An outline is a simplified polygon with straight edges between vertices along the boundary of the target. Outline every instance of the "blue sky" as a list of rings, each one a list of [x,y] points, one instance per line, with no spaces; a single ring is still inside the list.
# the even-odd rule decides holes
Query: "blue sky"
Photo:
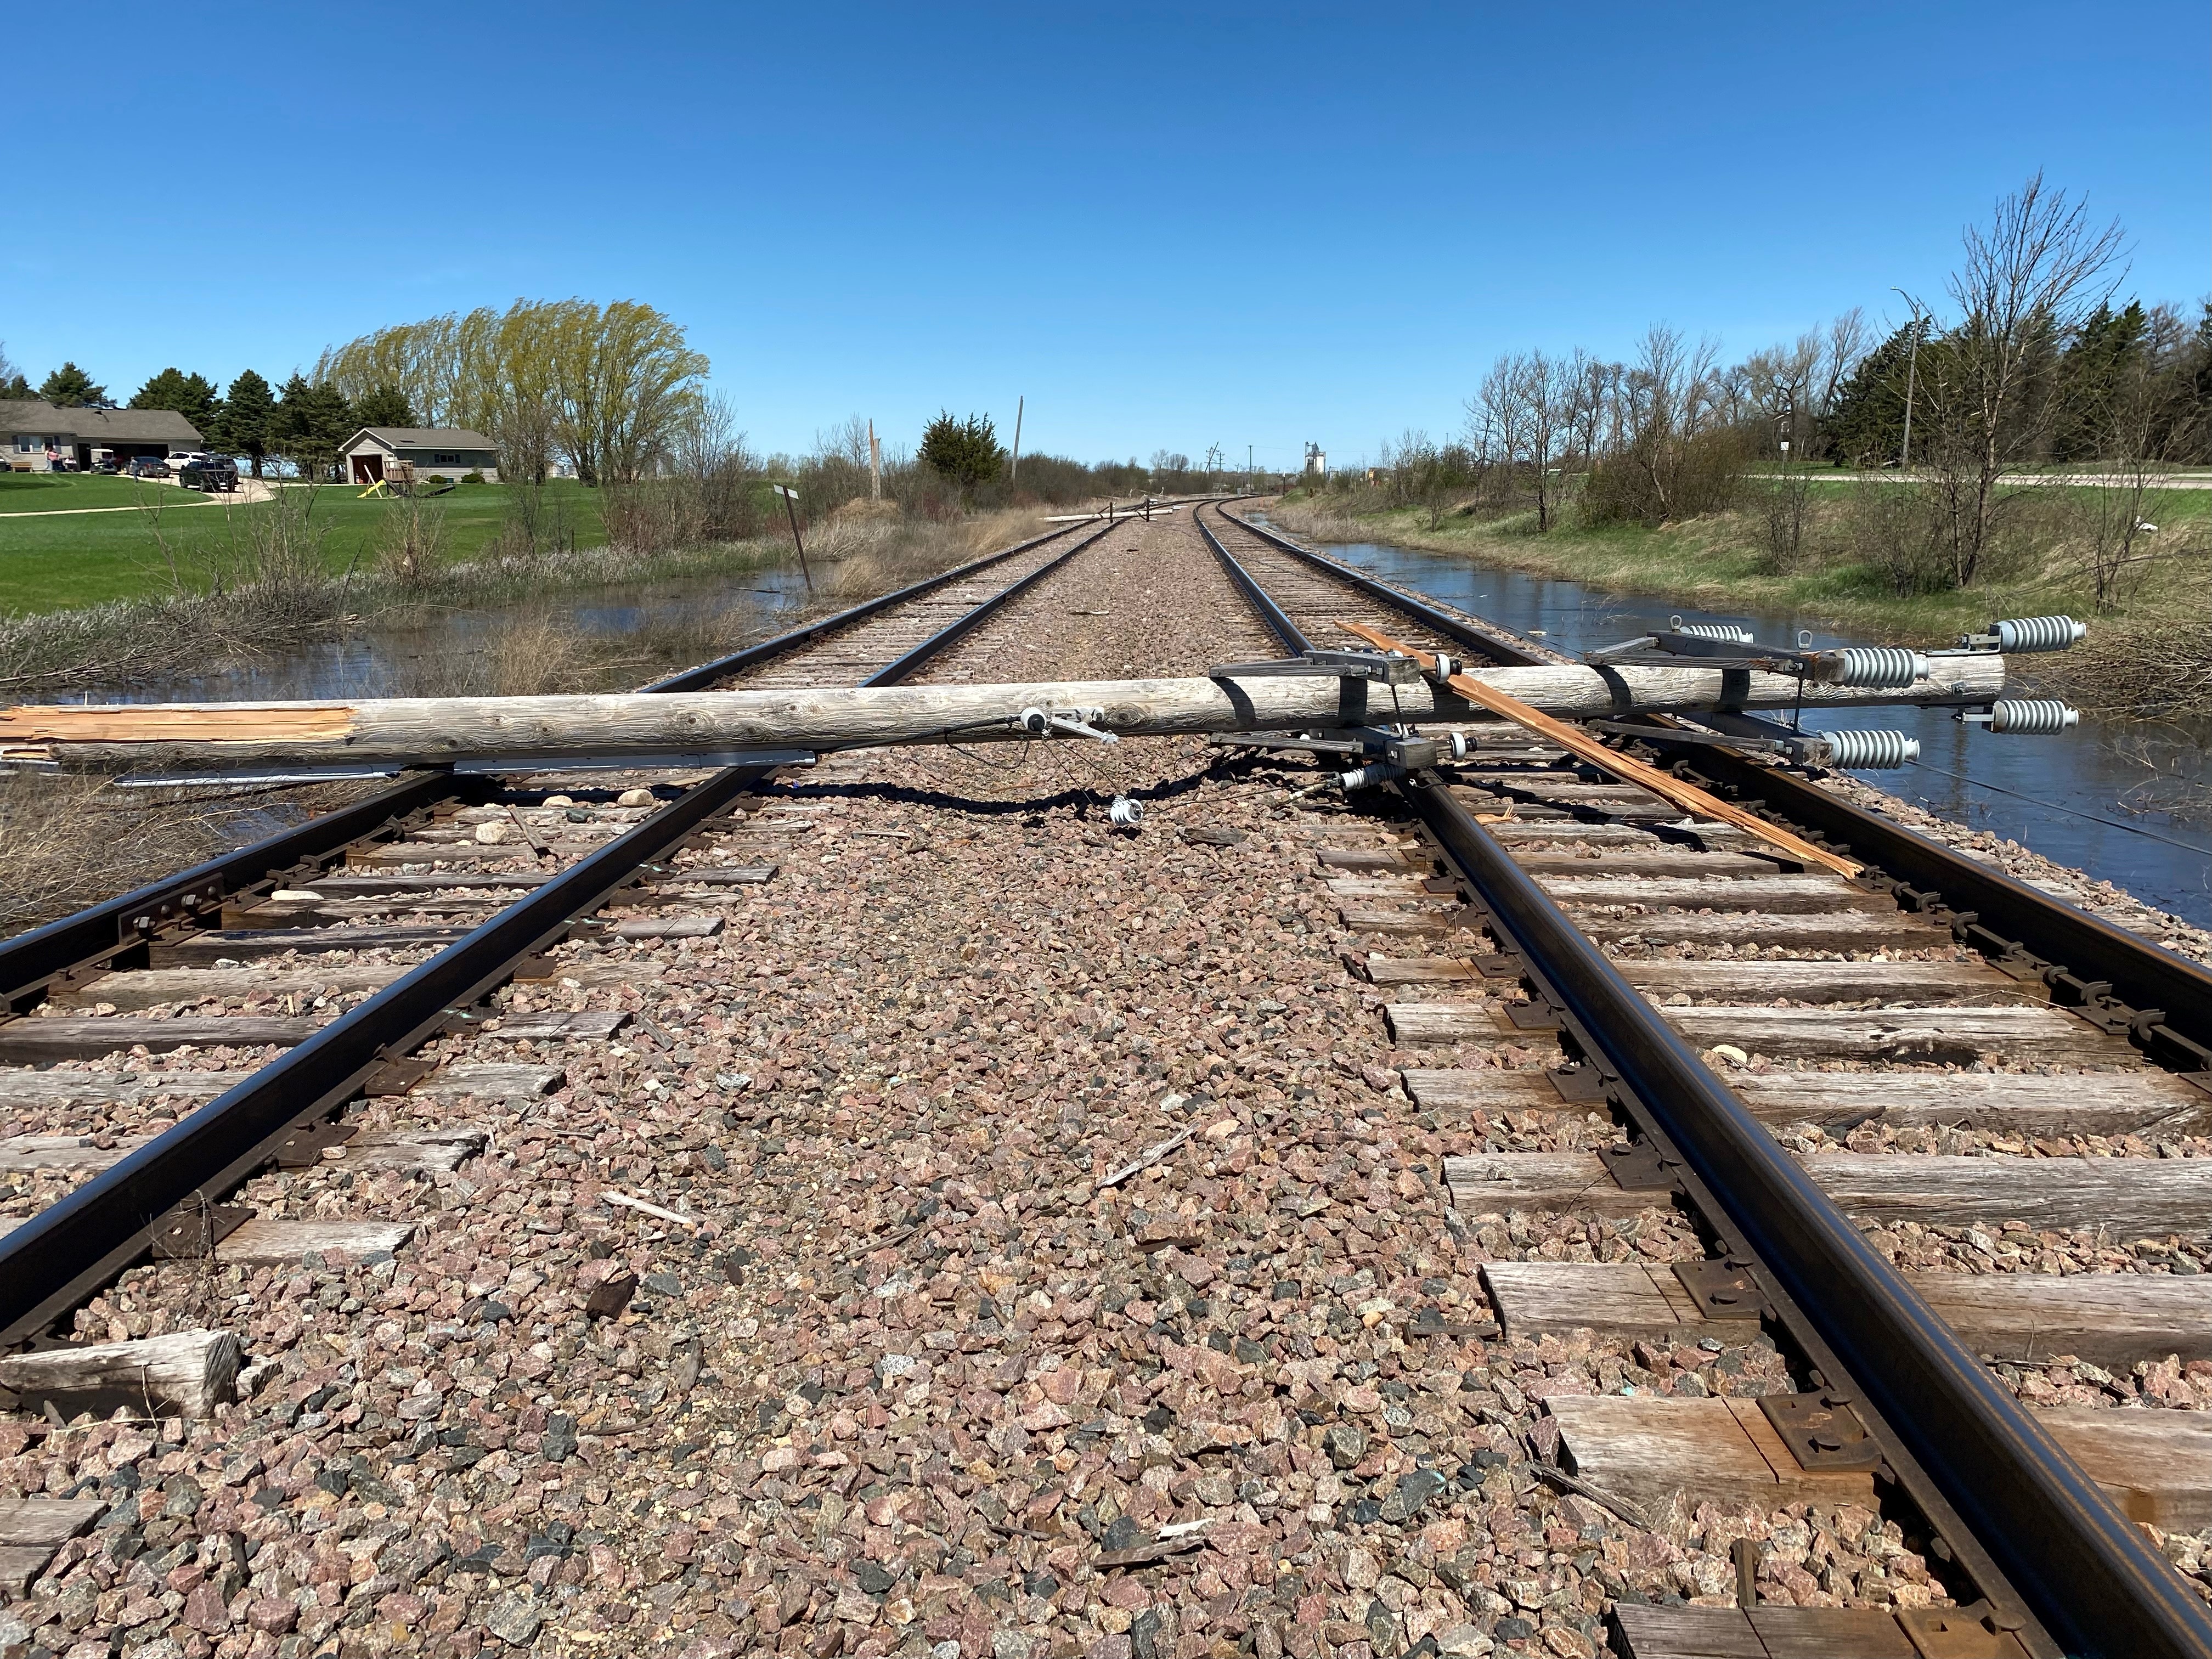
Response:
[[[2203,3],[2090,5],[1155,7],[582,5],[552,0],[386,17],[334,8],[232,6],[173,46],[109,53],[43,175],[19,161],[0,234],[0,342],[33,380],[72,357],[123,398],[161,367],[279,375],[377,325],[525,296],[644,299],[685,323],[757,447],[795,449],[852,412],[908,444],[939,406],[1010,417],[1026,394],[1025,447],[1095,459],[1207,447],[1290,466],[1310,437],[1347,462],[1412,426],[1443,436],[1492,356],[1532,344],[1622,353],[1652,320],[1715,334],[1739,354],[1854,305],[1902,315],[1889,284],[1938,294],[1962,226],[2037,167],[2128,229],[2137,293],[2191,303],[2212,287],[2208,11]]]

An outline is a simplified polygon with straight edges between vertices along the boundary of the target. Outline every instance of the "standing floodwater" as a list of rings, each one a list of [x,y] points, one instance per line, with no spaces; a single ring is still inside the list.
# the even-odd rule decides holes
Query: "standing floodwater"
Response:
[[[2052,738],[2005,737],[1962,725],[1948,709],[1893,708],[1807,718],[1808,729],[1848,726],[1900,730],[1921,741],[1922,764],[1860,775],[1885,790],[1956,822],[2013,840],[2051,860],[2118,885],[2142,901],[2201,926],[2212,926],[2212,858],[2197,848],[2212,847],[2212,809],[2143,798],[2159,781],[2151,765],[2154,742],[2193,757],[2199,768],[2212,735],[2212,720],[2159,732],[2084,717],[2079,730]],[[1849,637],[1790,614],[1747,611],[1717,613],[1650,596],[1614,594],[1581,584],[1475,565],[1462,557],[1374,544],[1330,544],[1330,553],[1382,577],[1575,653],[1667,626],[1669,619],[1746,622],[1763,643],[1789,642],[1803,628],[1820,647],[1887,642]],[[2100,823],[2097,818],[2118,820],[2134,829]]]

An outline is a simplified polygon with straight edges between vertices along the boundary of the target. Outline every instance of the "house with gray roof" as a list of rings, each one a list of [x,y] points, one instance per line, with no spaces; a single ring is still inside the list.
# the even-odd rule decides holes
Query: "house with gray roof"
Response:
[[[498,482],[498,451],[490,439],[475,431],[459,428],[363,428],[340,447],[349,478],[356,484],[372,484],[388,477],[427,480],[436,477],[457,480],[471,472],[480,473],[487,482]],[[403,462],[411,469],[411,475],[398,470]]]
[[[171,410],[88,407],[62,407],[37,399],[0,401],[0,464],[15,471],[47,471],[70,461],[80,470],[90,468],[95,450],[110,450],[122,464],[140,456],[165,457],[203,449],[204,435],[184,416]]]

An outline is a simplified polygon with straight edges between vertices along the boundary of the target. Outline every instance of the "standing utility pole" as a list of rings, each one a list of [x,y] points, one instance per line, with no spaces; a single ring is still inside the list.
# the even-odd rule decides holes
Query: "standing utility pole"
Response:
[[[881,477],[879,442],[871,419],[868,424],[868,437],[870,464],[872,480],[872,500],[881,500]]]
[[[1917,354],[1920,327],[1920,313],[1917,302],[1902,290],[1893,286],[1893,290],[1906,299],[1912,310],[1912,331],[1908,370],[1908,389],[1905,403],[1900,468],[1901,473],[1909,471],[1912,409],[1917,383]]]
[[[1010,490],[1018,478],[1023,415],[1025,404],[1025,397],[1018,397],[1018,410],[1009,477]]]
[[[807,565],[795,508],[798,494],[796,490],[779,483],[773,486],[786,501],[787,513],[808,593],[811,597],[814,592],[810,569]]]

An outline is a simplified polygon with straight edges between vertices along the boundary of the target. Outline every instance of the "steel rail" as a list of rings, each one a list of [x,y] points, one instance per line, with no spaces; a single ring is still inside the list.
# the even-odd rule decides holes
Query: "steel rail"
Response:
[[[1925,1471],[2018,1596],[2070,1654],[2124,1659],[2203,1659],[2212,1651],[2212,1614],[2120,1511],[1923,1301],[1560,908],[1431,773],[1399,786],[1519,951],[1554,991],[1588,1051],[1633,1091],[1781,1291],[1803,1312],[1878,1418],[1876,1433]]]
[[[1509,637],[1494,633],[1358,570],[1306,548],[1267,528],[1250,522],[1219,506],[1222,518],[1366,594],[1415,617],[1438,632],[1481,653],[1500,665],[1537,665],[1554,659],[1531,653]]]
[[[1738,751],[1717,746],[1669,742],[1666,727],[1654,724],[1644,740],[1685,756],[1693,768],[1730,792],[1761,797],[1773,814],[1825,837],[1882,872],[1914,886],[1913,902],[1926,909],[1937,895],[1956,913],[1953,928],[1965,941],[2001,958],[2018,946],[2053,964],[2043,975],[2056,987],[2062,974],[2079,985],[2106,982],[2115,1000],[2131,1006],[2135,1034],[2154,1054],[2193,1071],[2207,1069],[2205,1050],[2212,1048],[2212,971],[2010,877],[1961,856],[1957,851],[1790,773],[1757,764]]]
[[[1999,1608],[2037,1614],[2044,1628],[2013,1619],[2031,1652],[2054,1652],[2053,1632],[2066,1638],[2069,1652],[2212,1653],[2212,1620],[2106,1498],[1907,1285],[1676,1034],[1431,773],[1401,787],[1587,1055],[1614,1081],[1613,1095],[1668,1156],[1680,1158],[1687,1194],[1721,1232],[1734,1235],[1770,1288],[1778,1316],[1829,1384],[1853,1389],[1869,1429],[1889,1452],[1892,1468],[1980,1589]],[[1265,592],[1216,544],[1249,592]],[[1288,646],[1303,638],[1267,618]]]
[[[1194,512],[1194,519],[1218,561],[1284,647],[1293,653],[1302,653],[1311,647],[1310,641],[1237,560],[1234,558],[1200,514]],[[1228,515],[1224,507],[1217,507],[1225,519]]]
[[[514,963],[559,938],[572,923],[766,777],[773,768],[757,765],[723,769],[621,836],[556,875],[167,1131],[0,1238],[0,1346],[31,1338],[150,1250],[155,1220],[188,1202],[211,1202],[266,1164],[276,1143],[293,1128],[342,1108],[374,1066],[416,1046],[510,975]],[[868,681],[883,684],[920,666],[1000,607],[1115,527],[1109,523],[1064,555],[981,602]],[[784,637],[786,652],[820,637],[811,628]]]
[[[432,768],[412,771],[378,793],[0,943],[0,1015],[60,975],[113,957],[157,928],[188,917],[271,876],[365,838],[411,812],[486,788],[472,770]],[[782,657],[838,630],[1080,530],[1071,524],[641,688],[647,692],[696,691],[758,663]]]
[[[887,686],[908,677],[960,640],[994,612],[1065,566],[1073,558],[1120,526],[1122,521],[1108,523],[1068,549],[1065,553],[988,598],[860,684],[865,687]]]
[[[479,788],[441,770],[416,773],[363,799],[19,935],[0,945],[0,1006],[29,996],[56,977],[127,949],[148,934],[284,870],[368,836],[408,814]]]

